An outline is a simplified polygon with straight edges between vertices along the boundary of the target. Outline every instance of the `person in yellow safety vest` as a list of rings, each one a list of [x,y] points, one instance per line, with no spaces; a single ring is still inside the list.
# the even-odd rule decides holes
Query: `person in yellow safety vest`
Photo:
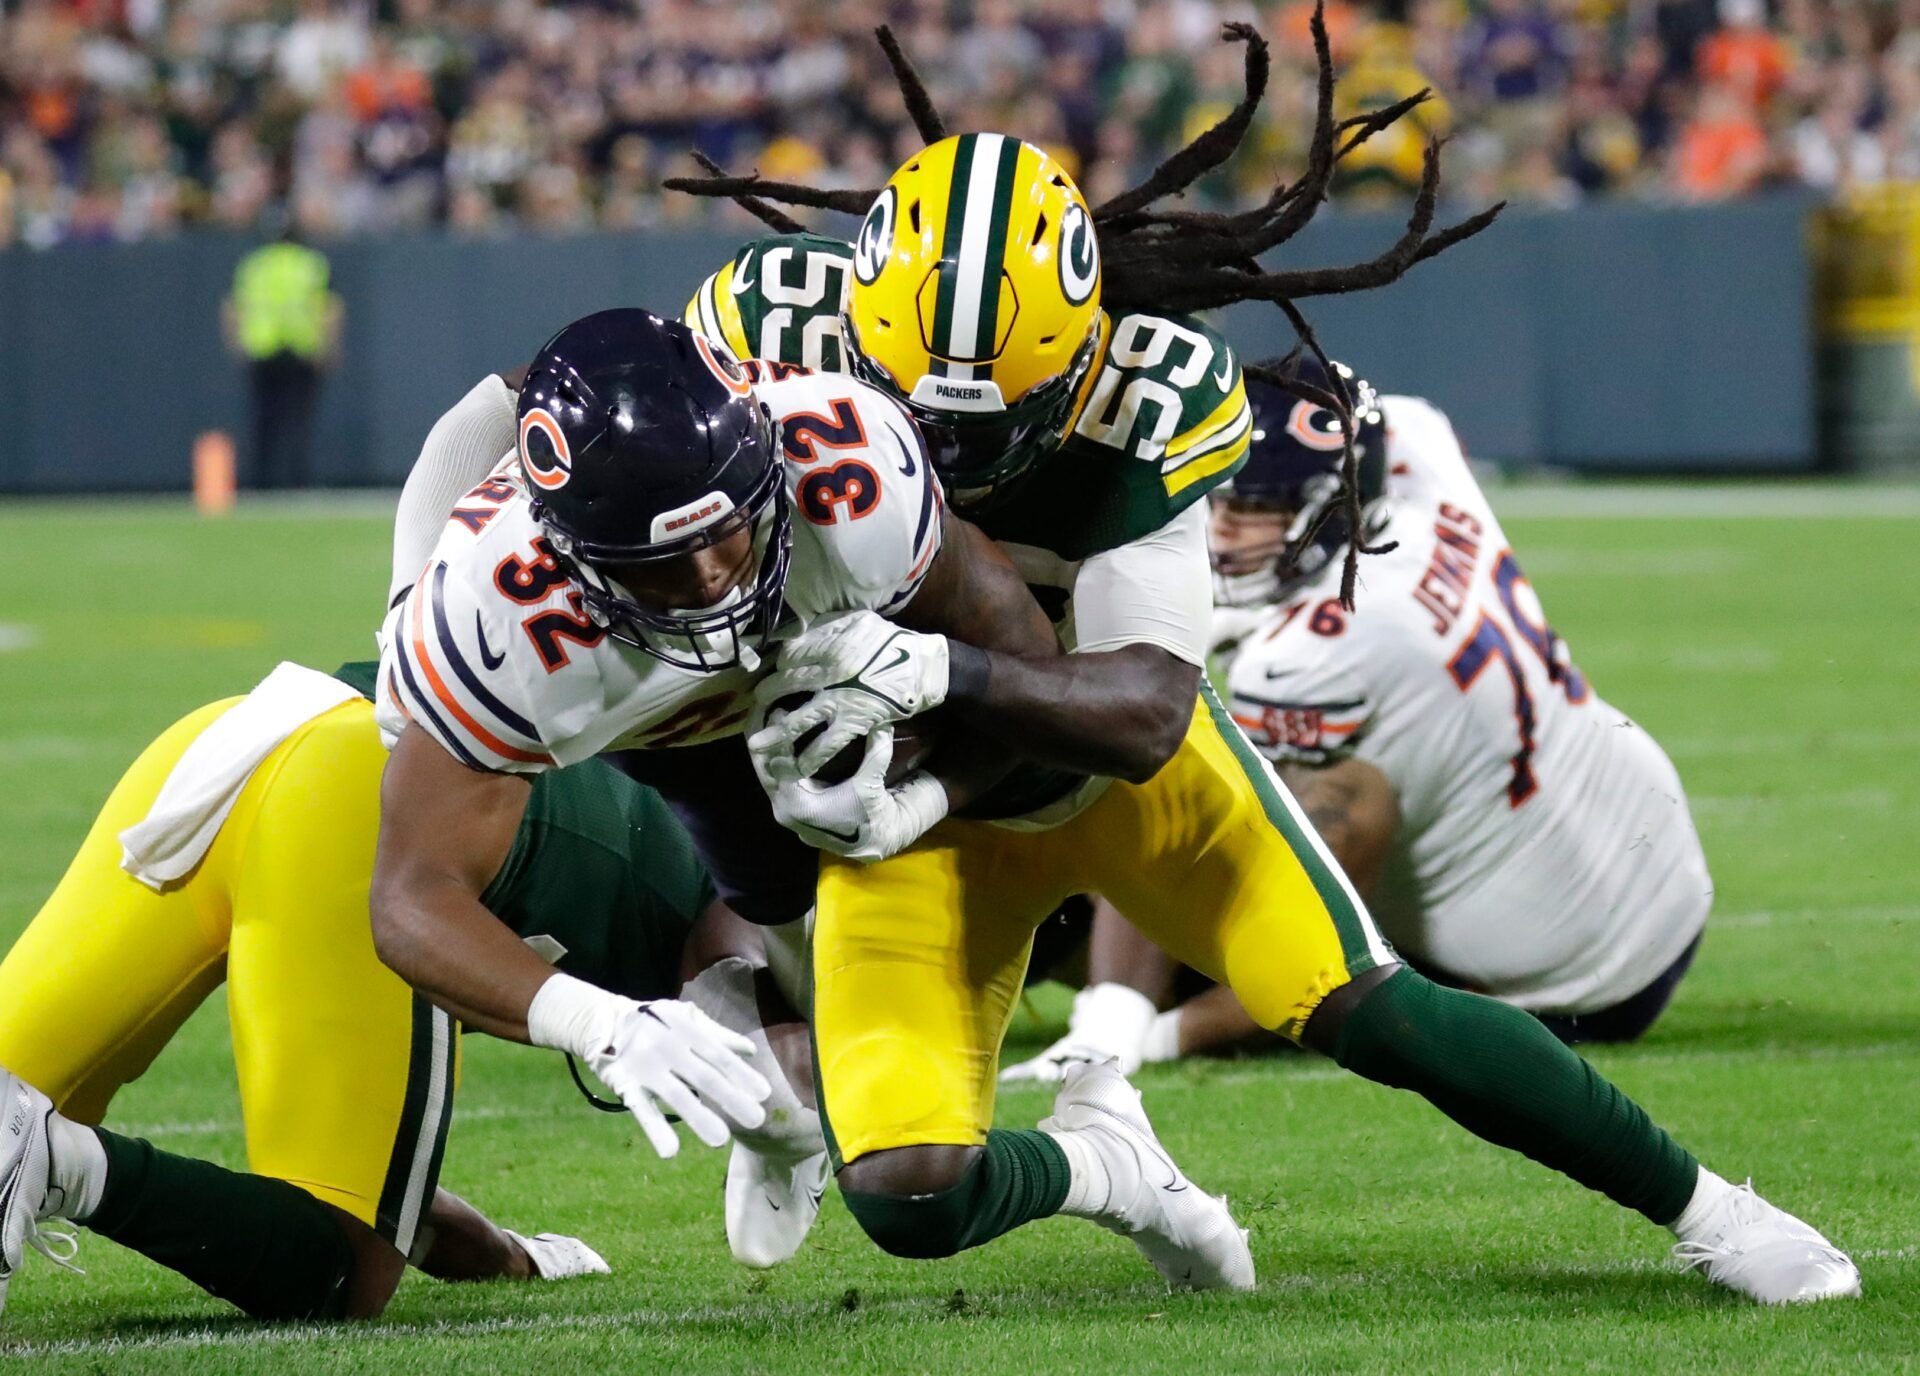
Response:
[[[329,263],[324,254],[287,236],[249,252],[238,264],[223,316],[228,343],[248,364],[254,440],[247,470],[249,486],[264,488],[302,487],[309,480],[312,430],[321,377],[336,353],[343,314],[341,299],[329,289]]]

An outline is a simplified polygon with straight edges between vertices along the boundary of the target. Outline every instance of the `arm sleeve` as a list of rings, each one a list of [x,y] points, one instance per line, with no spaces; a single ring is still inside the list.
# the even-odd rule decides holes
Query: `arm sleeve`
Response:
[[[498,375],[490,374],[436,421],[403,487],[396,513],[388,604],[390,608],[410,590],[434,550],[456,501],[486,478],[494,466],[515,447],[516,396]]]
[[[1072,594],[1076,652],[1096,652],[1141,643],[1156,645],[1188,664],[1204,665],[1209,641],[1212,606],[1211,576],[1206,543],[1206,505],[1196,502],[1151,534],[1085,560],[1078,573]]]

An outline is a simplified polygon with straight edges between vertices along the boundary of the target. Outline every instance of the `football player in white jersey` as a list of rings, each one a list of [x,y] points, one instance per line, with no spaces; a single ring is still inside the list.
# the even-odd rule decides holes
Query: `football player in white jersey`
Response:
[[[1363,562],[1363,596],[1351,614],[1340,607],[1337,559],[1348,525],[1334,505],[1343,440],[1332,412],[1248,374],[1255,429],[1250,462],[1215,495],[1209,536],[1216,573],[1216,634],[1235,720],[1281,774],[1357,885],[1396,951],[1434,978],[1489,994],[1532,1012],[1566,1042],[1634,1040],[1657,1018],[1692,960],[1711,904],[1712,884],[1677,772],[1651,736],[1594,692],[1547,621],[1445,415],[1420,397],[1380,396],[1342,367],[1336,384],[1309,362],[1305,381],[1341,387],[1354,406],[1367,540],[1394,547]],[[1114,1055],[1126,1066],[1231,1044],[1260,1032],[1227,990],[1212,989],[1162,1015],[1154,1009],[1173,989],[1175,967],[1106,904],[1097,906],[1089,972],[1066,1037],[1005,1076],[1049,1080],[1087,1056]]]
[[[370,903],[379,955],[419,991],[473,1028],[574,1052],[630,1103],[664,1152],[672,1131],[640,1110],[613,996],[549,968],[478,902],[526,806],[528,775],[607,751],[686,820],[724,902],[763,924],[801,915],[812,902],[815,853],[775,820],[738,737],[775,642],[838,612],[869,611],[1011,655],[1056,653],[1054,631],[1009,560],[983,535],[947,511],[917,431],[900,405],[853,379],[772,367],[750,374],[696,331],[635,309],[576,321],[544,348],[519,390],[517,449],[460,504],[412,591],[392,609],[385,629],[379,716],[395,747],[383,783],[382,826]],[[1084,1216],[1130,1231],[1147,1254],[1199,1269],[1191,1238],[1210,1240],[1233,1224],[1224,1204],[1197,1189],[1164,1199],[1144,1164],[1168,1159],[1144,1121],[1056,1124],[1007,1137],[1049,1137],[1102,1180],[1134,1179],[1136,1190],[1085,1188]],[[892,729],[883,727],[855,777],[861,796],[842,816],[810,811],[807,825],[855,851],[890,852],[1006,773],[1011,763],[995,751],[954,750],[954,763],[887,777]],[[720,1062],[710,1075],[642,1086],[717,1146],[727,1122],[755,1128],[769,1085]]]

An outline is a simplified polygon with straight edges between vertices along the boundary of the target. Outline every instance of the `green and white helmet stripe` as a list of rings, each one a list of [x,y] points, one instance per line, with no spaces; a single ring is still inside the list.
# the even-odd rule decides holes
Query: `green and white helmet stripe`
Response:
[[[929,350],[941,375],[960,380],[987,379],[992,373],[991,357],[998,334],[1002,258],[1005,252],[1016,168],[1022,144],[1001,134],[982,133],[962,136],[956,149],[953,185],[943,236],[943,259]]]

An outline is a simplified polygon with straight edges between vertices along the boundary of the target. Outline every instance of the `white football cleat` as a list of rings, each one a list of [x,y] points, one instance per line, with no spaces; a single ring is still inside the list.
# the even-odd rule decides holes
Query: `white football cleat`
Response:
[[[731,1253],[739,1263],[759,1270],[777,1266],[796,1254],[817,1218],[829,1175],[828,1157],[824,1149],[801,1158],[765,1156],[736,1139],[730,1157],[725,1188],[725,1226]]]
[[[1697,1237],[1674,1245],[1673,1257],[1717,1283],[1765,1304],[1801,1303],[1861,1295],[1861,1278],[1853,1262],[1813,1227],[1758,1196],[1750,1182],[1729,1189]]]
[[[1134,1074],[1143,1063],[1146,1039],[1158,1012],[1150,999],[1130,987],[1115,983],[1099,983],[1076,992],[1067,1032],[1035,1057],[1002,1070],[999,1079],[1003,1082],[1031,1081],[1060,1084],[1072,1068],[1110,1059],[1116,1062],[1122,1076]]]
[[[502,1229],[527,1254],[540,1280],[553,1281],[598,1274],[610,1274],[611,1267],[596,1251],[580,1239],[552,1233],[542,1233],[529,1237],[508,1229]]]
[[[1107,1167],[1111,1185],[1105,1211],[1093,1221],[1132,1239],[1171,1288],[1253,1290],[1256,1273],[1246,1231],[1237,1225],[1223,1197],[1210,1196],[1192,1184],[1158,1141],[1142,1107],[1139,1093],[1110,1061],[1072,1067],[1055,1101],[1054,1114],[1037,1126],[1053,1136],[1079,1136]]]
[[[29,1245],[68,1270],[79,1270],[70,1263],[79,1243],[71,1232],[41,1228],[40,1219],[46,1212],[52,1171],[47,1121],[53,1110],[50,1098],[9,1072],[0,1069],[0,1112],[5,1114],[0,1129],[0,1309],[4,1309],[7,1291]]]

